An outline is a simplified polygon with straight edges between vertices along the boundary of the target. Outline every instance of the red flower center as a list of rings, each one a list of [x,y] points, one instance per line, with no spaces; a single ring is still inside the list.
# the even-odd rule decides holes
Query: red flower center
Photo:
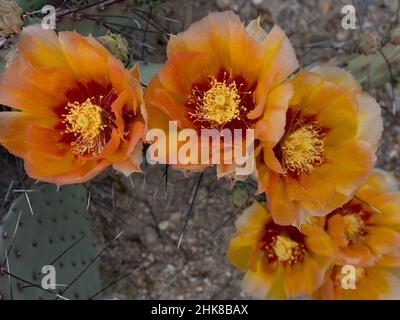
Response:
[[[307,250],[306,249],[304,241],[304,236],[296,227],[290,226],[282,226],[278,225],[273,222],[269,222],[266,226],[261,242],[261,248],[264,253],[268,263],[278,262],[284,265],[295,265],[303,260]]]
[[[290,107],[287,112],[286,119],[285,133],[280,142],[275,146],[274,151],[275,155],[281,163],[286,174],[295,178],[302,174],[310,174],[316,166],[321,165],[325,160],[324,138],[328,130],[321,127],[317,121],[315,116],[304,116],[301,114],[301,110],[294,110]]]
[[[70,145],[74,154],[78,157],[98,155],[104,149],[111,137],[112,130],[117,127],[115,114],[111,108],[112,104],[118,96],[110,85],[105,87],[94,81],[90,81],[86,83],[77,83],[76,87],[72,88],[66,92],[67,103],[54,109],[60,120],[55,128],[60,131],[62,136],[60,142]],[[133,116],[132,112],[128,112],[124,106],[122,113],[123,118],[128,121]]]
[[[342,216],[343,221],[345,225],[345,234],[350,243],[353,244],[359,242],[367,233],[367,227],[373,225],[368,221],[373,213],[365,206],[361,204],[354,200],[352,200],[346,204],[342,207],[335,210],[328,217],[338,214]]]
[[[219,73],[215,76],[210,76],[207,82],[193,84],[191,94],[188,98],[186,105],[191,111],[189,114],[191,120],[201,128],[232,129],[248,129],[255,123],[247,118],[247,113],[254,109],[255,105],[253,97],[253,91],[257,84],[249,85],[242,76],[232,76],[226,70],[221,69]]]

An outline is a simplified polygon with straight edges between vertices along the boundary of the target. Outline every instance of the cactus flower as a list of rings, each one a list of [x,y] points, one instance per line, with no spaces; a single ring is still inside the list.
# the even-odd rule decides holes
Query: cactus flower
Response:
[[[150,82],[145,94],[147,122],[149,129],[160,129],[168,133],[168,121],[177,121],[178,130],[193,129],[199,132],[203,129],[212,129],[232,131],[236,129],[253,129],[256,121],[263,113],[264,109],[268,109],[267,96],[271,89],[286,79],[298,66],[294,51],[284,32],[276,25],[267,36],[255,20],[246,29],[234,12],[219,12],[210,14],[199,21],[194,23],[185,31],[170,38],[167,49],[168,59],[166,63]],[[236,164],[219,163],[217,167],[218,176],[231,176]],[[271,104],[279,104],[291,94],[290,86],[282,86],[280,95],[275,96]],[[196,165],[177,163],[172,167],[193,170],[201,170],[208,165],[201,163]],[[174,139],[170,135],[166,138]],[[217,164],[210,161],[211,165]]]
[[[397,274],[400,266],[400,259],[398,254],[389,254],[382,256],[373,266],[359,267],[353,267],[350,265],[345,265],[335,264],[330,267],[325,277],[325,281],[317,291],[313,295],[313,299],[332,300],[400,300],[400,281]]]
[[[397,182],[393,176],[386,172],[381,170],[376,170],[357,191],[355,195],[348,203],[329,214],[326,220],[326,228],[339,252],[337,259],[340,263],[346,263],[361,266],[372,265],[382,256],[394,252],[400,248],[400,193],[397,187]]]
[[[335,261],[327,272],[323,285],[312,295],[314,299],[342,299],[351,300],[366,299],[370,300],[383,299],[400,299],[400,281],[396,275],[400,267],[400,194],[396,179],[390,174],[382,170],[375,170],[365,182],[357,191],[353,199],[340,208],[335,210],[324,219],[324,228],[331,237],[335,250]]]
[[[282,225],[301,224],[310,216],[324,216],[349,201],[373,169],[377,144],[383,128],[379,104],[370,96],[363,92],[359,85],[349,73],[341,69],[326,67],[317,67],[312,70],[299,72],[290,82],[293,86],[294,94],[288,102],[286,112],[279,114],[284,123],[279,130],[273,130],[268,110],[256,126],[256,136],[260,138],[261,143],[258,149],[257,166],[260,192],[265,191],[267,195],[269,208],[275,222]]]
[[[19,37],[17,55],[12,62],[0,75],[0,103],[18,111],[0,112],[0,142],[13,154],[24,159],[25,168],[29,176],[42,181],[63,184],[86,182],[110,165],[126,174],[139,170],[142,147],[141,139],[144,128],[143,120],[140,110],[142,103],[142,92],[137,67],[128,72],[120,62],[92,37],[83,37],[75,32],[61,32],[57,35],[54,31],[44,30],[39,26],[31,26],[24,29]]]
[[[14,0],[8,1],[0,0],[0,37],[6,38],[15,33],[20,33],[23,26],[23,21],[22,14],[23,16],[23,11]]]
[[[311,224],[303,225],[301,229],[291,226],[282,226],[275,224],[265,207],[255,201],[236,221],[237,232],[230,242],[228,253],[228,257],[235,266],[246,273],[242,285],[244,291],[255,298],[262,299],[285,299],[306,297],[311,295],[323,282],[325,273],[328,269],[334,257],[334,248],[331,240],[327,233],[317,224]]]

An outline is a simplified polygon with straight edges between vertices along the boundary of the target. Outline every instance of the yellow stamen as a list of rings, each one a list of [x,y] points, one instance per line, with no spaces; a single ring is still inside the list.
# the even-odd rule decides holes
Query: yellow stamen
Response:
[[[316,165],[322,164],[324,157],[324,142],[318,130],[314,124],[310,123],[302,126],[298,129],[288,135],[284,140],[281,147],[283,158],[283,165],[286,170],[294,172],[299,172],[310,173]]]
[[[66,126],[65,133],[73,133],[77,137],[75,141],[71,143],[74,153],[78,155],[83,155],[87,153],[94,155],[96,155],[100,153],[106,144],[103,133],[105,126],[103,118],[104,112],[102,108],[92,103],[91,99],[87,99],[84,103],[81,104],[77,102],[72,103],[68,103],[69,111],[68,115],[64,115]]]
[[[287,237],[282,235],[277,235],[275,241],[272,248],[279,262],[289,262],[290,264],[294,263],[302,258],[305,252],[303,247],[299,242],[294,241]]]
[[[237,86],[234,82],[227,84],[226,81],[220,82],[215,79],[211,80],[211,88],[204,93],[203,97],[195,99],[196,107],[196,111],[189,114],[198,120],[203,121],[207,121],[211,123],[212,127],[219,128],[233,120],[240,118],[240,100],[241,100]],[[196,89],[194,89],[194,94],[196,93]]]
[[[359,215],[355,214],[348,214],[343,216],[343,220],[345,224],[345,231],[346,235],[349,240],[357,240],[360,236],[361,235],[364,228],[364,223],[362,219]]]

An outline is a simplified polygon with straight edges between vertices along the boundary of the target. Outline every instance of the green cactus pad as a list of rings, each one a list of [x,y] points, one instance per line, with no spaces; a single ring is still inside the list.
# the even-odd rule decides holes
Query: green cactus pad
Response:
[[[390,82],[390,75],[386,61],[380,52],[375,53],[370,55],[356,54],[335,58],[331,60],[329,64],[344,67],[351,72],[358,82],[359,82],[367,89],[378,87]],[[382,47],[382,52],[390,63],[393,75],[396,79],[400,74],[400,46],[389,43],[386,46]]]
[[[87,190],[81,185],[62,186],[58,193],[56,185],[44,185],[32,188],[34,192],[28,193],[33,212],[31,213],[25,194],[18,197],[13,203],[9,211],[0,222],[0,267],[5,265],[4,269],[8,270],[5,258],[8,251],[9,272],[13,275],[33,284],[41,286],[43,276],[41,272],[43,266],[52,264],[56,271],[56,283],[68,285],[90,264],[96,254],[93,244],[93,236],[91,231],[90,220],[87,211]],[[55,295],[35,287],[28,287],[26,282],[11,278],[11,290],[9,276],[0,272],[0,299],[11,299],[11,292],[13,299],[25,299],[29,300],[44,299],[56,299]],[[64,292],[62,296],[69,299],[88,299],[101,289],[100,277],[97,263],[95,261],[81,277]],[[19,224],[11,250],[9,250],[17,222],[20,216]],[[60,294],[66,287],[61,286],[52,292]],[[78,243],[69,250],[68,250],[74,243]]]

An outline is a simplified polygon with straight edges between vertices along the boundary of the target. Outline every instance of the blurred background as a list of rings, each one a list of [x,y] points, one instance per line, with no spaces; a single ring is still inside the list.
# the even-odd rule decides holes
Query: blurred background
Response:
[[[240,289],[241,274],[230,265],[226,257],[228,242],[234,231],[234,221],[246,206],[254,200],[255,183],[250,181],[232,186],[228,180],[217,180],[213,169],[208,169],[200,178],[198,173],[188,176],[161,166],[146,165],[143,174],[125,178],[110,169],[89,183],[90,200],[89,209],[95,232],[95,247],[99,250],[119,233],[125,231],[121,239],[110,244],[99,259],[103,283],[115,283],[105,291],[105,297],[113,299],[235,299],[246,298]],[[33,23],[44,16],[37,12],[44,4],[53,4],[60,19],[57,23],[57,30],[76,30],[81,33],[102,36],[109,30],[127,40],[129,50],[117,52],[127,65],[139,60],[143,64],[164,62],[166,45],[170,34],[175,34],[185,29],[193,22],[213,11],[234,10],[245,23],[259,17],[262,25],[268,32],[276,22],[285,30],[296,50],[301,66],[308,68],[323,63],[346,67],[381,104],[384,121],[384,130],[378,153],[377,166],[392,172],[400,178],[400,115],[394,111],[399,108],[400,45],[399,0],[366,0],[352,1],[330,0],[166,0],[162,1],[17,1],[25,11],[24,23]],[[18,170],[16,159],[0,146],[0,218],[5,215],[12,201],[19,194],[8,191],[35,183]],[[0,65],[4,66],[12,55],[17,35],[12,35],[0,40]],[[356,11],[356,29],[344,29],[342,7],[352,5]],[[186,217],[192,205],[193,209],[189,218]],[[179,251],[177,246],[181,238]],[[127,274],[125,278],[115,281]]]

